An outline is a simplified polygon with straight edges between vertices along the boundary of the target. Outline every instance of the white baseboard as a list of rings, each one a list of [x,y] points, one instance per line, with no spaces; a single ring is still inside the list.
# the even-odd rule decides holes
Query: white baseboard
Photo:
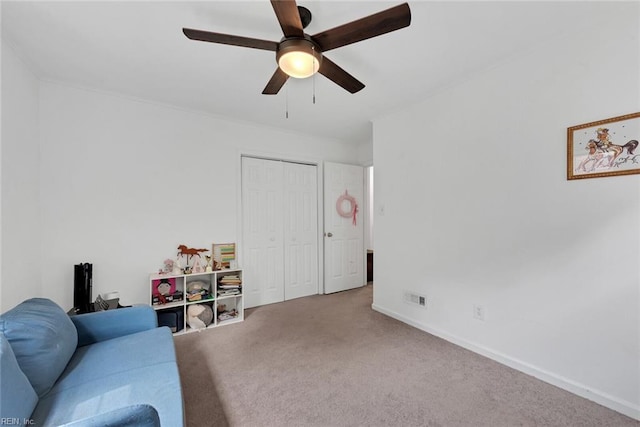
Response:
[[[372,303],[372,309],[407,324],[469,350],[548,383],[582,397],[637,420],[640,420],[640,406],[617,398],[606,393],[592,389],[584,385],[540,368],[477,344],[428,326],[397,313]]]

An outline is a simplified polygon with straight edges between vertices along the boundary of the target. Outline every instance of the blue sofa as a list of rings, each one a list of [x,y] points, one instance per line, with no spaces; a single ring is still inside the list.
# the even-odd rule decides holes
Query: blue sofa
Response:
[[[0,316],[0,418],[5,424],[48,426],[184,426],[184,414],[182,392],[172,334],[167,327],[158,328],[156,314],[150,306],[141,306],[70,316],[51,300],[35,298],[23,302]]]

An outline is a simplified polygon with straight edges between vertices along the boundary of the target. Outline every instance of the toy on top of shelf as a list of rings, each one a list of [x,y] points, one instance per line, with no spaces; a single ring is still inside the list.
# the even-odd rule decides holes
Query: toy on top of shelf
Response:
[[[200,273],[204,272],[204,269],[201,264],[198,258],[193,261],[192,271],[195,273]]]
[[[178,246],[178,251],[177,255],[180,256],[186,256],[187,258],[187,263],[188,263],[191,256],[191,259],[194,255],[200,257],[199,251],[200,252],[205,252],[209,250],[207,249],[202,249],[190,248],[183,244],[182,244]]]
[[[176,259],[175,263],[173,265],[173,269],[172,274],[182,274],[182,266],[179,259]]]
[[[182,255],[186,257],[186,265],[183,270],[183,274],[200,273],[204,271],[204,269],[201,265],[200,261],[201,257],[200,252],[205,252],[209,249],[200,249],[187,247],[187,246],[182,244],[178,246],[178,251],[177,255],[179,259]],[[191,267],[189,264],[190,260],[193,260]],[[199,257],[194,260],[194,256]]]
[[[174,269],[174,260],[170,259],[166,259],[165,261],[164,259],[164,268],[162,269],[162,273],[167,274],[172,273]]]

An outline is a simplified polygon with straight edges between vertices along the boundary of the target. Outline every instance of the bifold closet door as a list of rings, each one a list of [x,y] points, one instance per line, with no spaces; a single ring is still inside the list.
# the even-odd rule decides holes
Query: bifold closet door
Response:
[[[288,300],[318,293],[318,251],[317,210],[317,167],[312,165],[289,163],[284,162],[284,169],[284,255],[285,299]]]
[[[279,161],[242,157],[242,201],[244,260],[244,281],[243,289],[245,300],[245,308],[277,302],[284,300],[284,271],[282,267],[284,250],[283,241],[283,223],[282,219],[283,205],[283,164]]]
[[[279,161],[242,157],[242,201],[244,264],[244,286],[245,304],[247,308],[300,297],[318,293],[318,245],[317,216],[317,166]]]

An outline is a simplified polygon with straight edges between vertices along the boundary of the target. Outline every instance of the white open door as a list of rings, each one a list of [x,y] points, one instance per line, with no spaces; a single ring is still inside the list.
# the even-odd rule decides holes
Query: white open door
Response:
[[[324,263],[324,293],[331,293],[359,287],[365,285],[364,274],[363,214],[364,204],[364,187],[363,176],[365,170],[360,166],[332,163],[326,162],[324,166]]]

